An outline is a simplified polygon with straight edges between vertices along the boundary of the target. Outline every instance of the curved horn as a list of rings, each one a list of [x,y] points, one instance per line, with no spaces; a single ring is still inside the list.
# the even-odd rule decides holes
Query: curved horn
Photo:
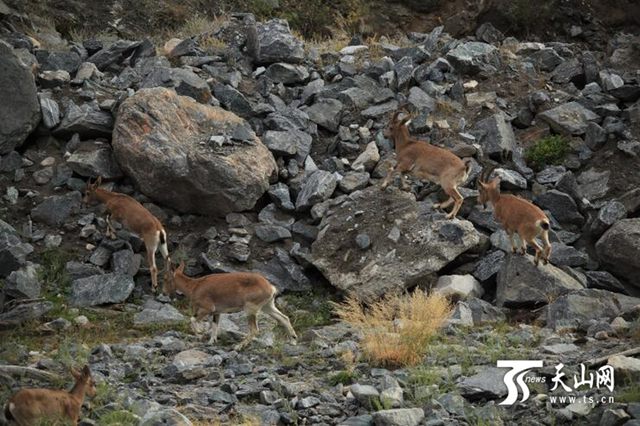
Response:
[[[484,168],[480,176],[480,180],[484,183],[486,183],[488,178],[495,169],[499,167],[495,163]]]

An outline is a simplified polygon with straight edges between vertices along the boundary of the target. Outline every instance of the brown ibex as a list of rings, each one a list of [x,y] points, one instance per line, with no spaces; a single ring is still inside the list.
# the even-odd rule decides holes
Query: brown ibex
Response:
[[[115,231],[110,221],[112,219],[119,222],[124,226],[139,235],[143,240],[146,248],[149,266],[151,270],[152,289],[155,294],[158,286],[157,269],[155,258],[156,251],[159,249],[165,261],[165,269],[169,259],[167,241],[167,236],[161,222],[137,201],[127,195],[112,192],[100,187],[103,178],[99,177],[94,184],[88,184],[85,192],[84,203],[96,201],[104,203],[109,214],[106,219],[107,227],[107,237],[115,238]]]
[[[164,295],[169,296],[178,289],[190,299],[197,310],[196,317],[191,317],[191,326],[195,334],[199,334],[198,323],[210,316],[210,335],[209,344],[216,342],[219,328],[221,314],[245,311],[248,319],[249,333],[245,339],[237,345],[235,349],[240,349],[249,343],[258,333],[257,314],[261,311],[272,317],[286,329],[291,339],[298,339],[288,317],[279,311],[275,305],[275,298],[278,292],[276,288],[265,278],[261,275],[253,273],[233,273],[213,274],[198,278],[191,278],[183,274],[184,268],[184,261],[174,270],[168,269],[165,273],[163,288]]]
[[[95,384],[88,366],[85,366],[81,373],[73,369],[69,370],[76,380],[71,392],[38,388],[25,388],[18,391],[9,398],[4,409],[4,413],[7,420],[13,420],[19,426],[34,426],[44,419],[65,419],[71,421],[71,424],[76,425],[85,396],[95,397],[96,393]]]
[[[382,184],[383,189],[387,187],[391,179],[397,171],[401,174],[402,186],[403,190],[407,186],[404,173],[410,173],[419,178],[427,180],[440,185],[449,198],[443,203],[435,204],[434,208],[444,209],[454,204],[453,208],[446,218],[451,219],[455,217],[462,206],[463,198],[456,188],[466,181],[472,164],[469,159],[462,160],[453,153],[424,141],[419,141],[411,138],[407,127],[412,117],[404,111],[400,110],[395,112],[385,130],[385,137],[394,141],[396,149],[397,166],[387,175]],[[403,118],[398,118],[403,112],[407,116]]]
[[[502,225],[509,237],[514,254],[518,252],[518,248],[514,239],[514,233],[518,233],[522,246],[521,250],[522,254],[526,254],[527,243],[533,246],[536,252],[534,261],[537,266],[542,255],[546,265],[549,260],[551,249],[549,239],[550,221],[543,211],[532,203],[522,198],[509,194],[501,194],[499,189],[500,181],[497,177],[490,182],[486,181],[497,166],[493,165],[484,168],[478,179],[478,186],[479,192],[478,203],[483,205],[485,209],[490,201],[493,205],[494,216]],[[535,240],[540,235],[544,244],[544,249],[540,247]]]

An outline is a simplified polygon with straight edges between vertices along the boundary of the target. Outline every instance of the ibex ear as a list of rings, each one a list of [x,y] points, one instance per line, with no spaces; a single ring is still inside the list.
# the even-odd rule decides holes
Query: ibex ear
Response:
[[[183,261],[181,261],[177,269],[176,268],[176,272],[183,273],[185,266],[185,262]]]
[[[82,373],[83,377],[87,378],[87,377],[91,376],[91,372],[87,364],[83,368]]]
[[[97,187],[101,185],[102,181],[102,176],[99,176],[96,181],[94,185],[95,186]]]
[[[500,183],[500,179],[498,178],[494,178],[491,182],[490,184],[492,188],[496,188],[499,187]]]

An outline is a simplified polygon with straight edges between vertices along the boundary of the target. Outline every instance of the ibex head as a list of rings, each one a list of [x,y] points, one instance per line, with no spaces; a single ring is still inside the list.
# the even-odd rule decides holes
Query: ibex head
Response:
[[[492,165],[484,168],[477,180],[479,193],[478,200],[478,204],[482,204],[485,210],[486,210],[488,202],[492,200],[495,196],[494,194],[499,194],[499,188],[500,182],[499,178],[494,178],[491,182],[487,182],[487,180],[491,174],[497,167],[496,165]]]
[[[417,117],[417,113],[411,114],[404,109],[400,109],[394,112],[387,126],[384,131],[385,138],[390,139],[394,139],[399,133],[403,131],[413,118]],[[405,117],[399,118],[402,113]]]

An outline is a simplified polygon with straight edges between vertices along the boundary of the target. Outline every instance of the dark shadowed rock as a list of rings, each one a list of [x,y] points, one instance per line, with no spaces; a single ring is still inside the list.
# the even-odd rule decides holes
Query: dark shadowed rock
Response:
[[[550,264],[544,265],[541,261],[539,266],[535,266],[532,255],[515,255],[509,254],[497,277],[496,304],[500,307],[517,308],[528,307],[545,304],[555,296],[574,290],[579,290],[584,287],[575,279],[562,270]]]
[[[604,271],[586,271],[585,274],[587,281],[587,288],[601,289],[613,292],[627,294],[627,291],[617,278],[608,272]]]
[[[16,231],[8,225],[6,226],[0,226],[0,277],[7,277],[14,271],[16,271],[27,263],[26,259],[29,254],[33,252],[33,246],[22,242]],[[0,225],[5,223],[0,221]]]
[[[60,125],[53,131],[54,135],[62,137],[70,137],[74,134],[79,134],[82,139],[86,139],[102,137],[110,138],[114,124],[114,120],[111,113],[100,109],[97,101],[86,103],[80,106],[69,100],[64,104],[64,115]]]
[[[82,176],[93,178],[101,176],[105,179],[116,179],[123,176],[122,172],[116,161],[111,146],[105,143],[89,141],[81,144],[79,148],[67,159],[67,165],[76,173]]]
[[[413,195],[397,190],[386,192],[376,186],[350,194],[346,201],[340,205],[332,208],[333,214],[322,219],[318,238],[312,246],[312,262],[335,287],[356,295],[365,300],[372,300],[390,292],[407,288],[420,282],[425,284],[437,272],[462,253],[480,244],[480,238],[470,222],[459,220],[448,221],[422,215]],[[370,236],[371,246],[365,252],[356,245],[356,238],[358,234]],[[399,229],[401,235],[397,243],[393,243],[388,237],[391,224]],[[381,226],[381,221],[390,223],[388,227]]]
[[[511,151],[515,148],[516,144],[515,136],[511,125],[507,117],[504,113],[500,112],[476,123],[471,132],[476,138],[482,146],[484,154],[491,156],[497,155],[503,152],[504,150]]]
[[[227,142],[238,125],[247,125],[241,118],[220,108],[200,104],[188,97],[181,97],[166,88],[143,89],[121,105],[112,143],[117,160],[122,168],[137,184],[144,194],[180,211],[220,215],[252,208],[256,201],[269,188],[269,179],[276,167],[273,156],[255,135],[253,141]],[[210,141],[213,135],[222,141],[222,146]]]
[[[0,100],[0,123],[0,155],[9,153],[15,148],[21,146],[24,141],[39,123],[41,116],[34,77],[30,71],[15,54],[13,48],[0,39]]]
[[[74,280],[71,287],[70,304],[78,306],[94,306],[106,304],[124,302],[129,296],[133,290],[134,286],[133,278],[127,275],[115,273],[100,275]]]
[[[58,196],[59,195],[46,197],[43,202],[31,210],[31,218],[36,222],[41,222],[51,226],[59,226],[69,219],[71,215],[78,212],[82,203],[82,194],[77,191],[73,191],[64,195]]]
[[[596,251],[598,256],[604,267],[615,275],[626,279],[636,287],[640,287],[638,277],[640,274],[640,218],[624,219],[613,224],[596,243]]]
[[[564,193],[554,189],[546,192],[535,199],[536,204],[542,208],[550,211],[554,218],[560,222],[573,223],[577,225],[582,225],[584,218],[579,212],[576,204],[572,197]]]
[[[141,42],[137,42],[122,40],[110,44],[97,52],[88,58],[88,62],[94,63],[99,70],[103,70],[113,64],[117,64],[124,60],[127,56],[131,55],[136,48],[141,44]]]

